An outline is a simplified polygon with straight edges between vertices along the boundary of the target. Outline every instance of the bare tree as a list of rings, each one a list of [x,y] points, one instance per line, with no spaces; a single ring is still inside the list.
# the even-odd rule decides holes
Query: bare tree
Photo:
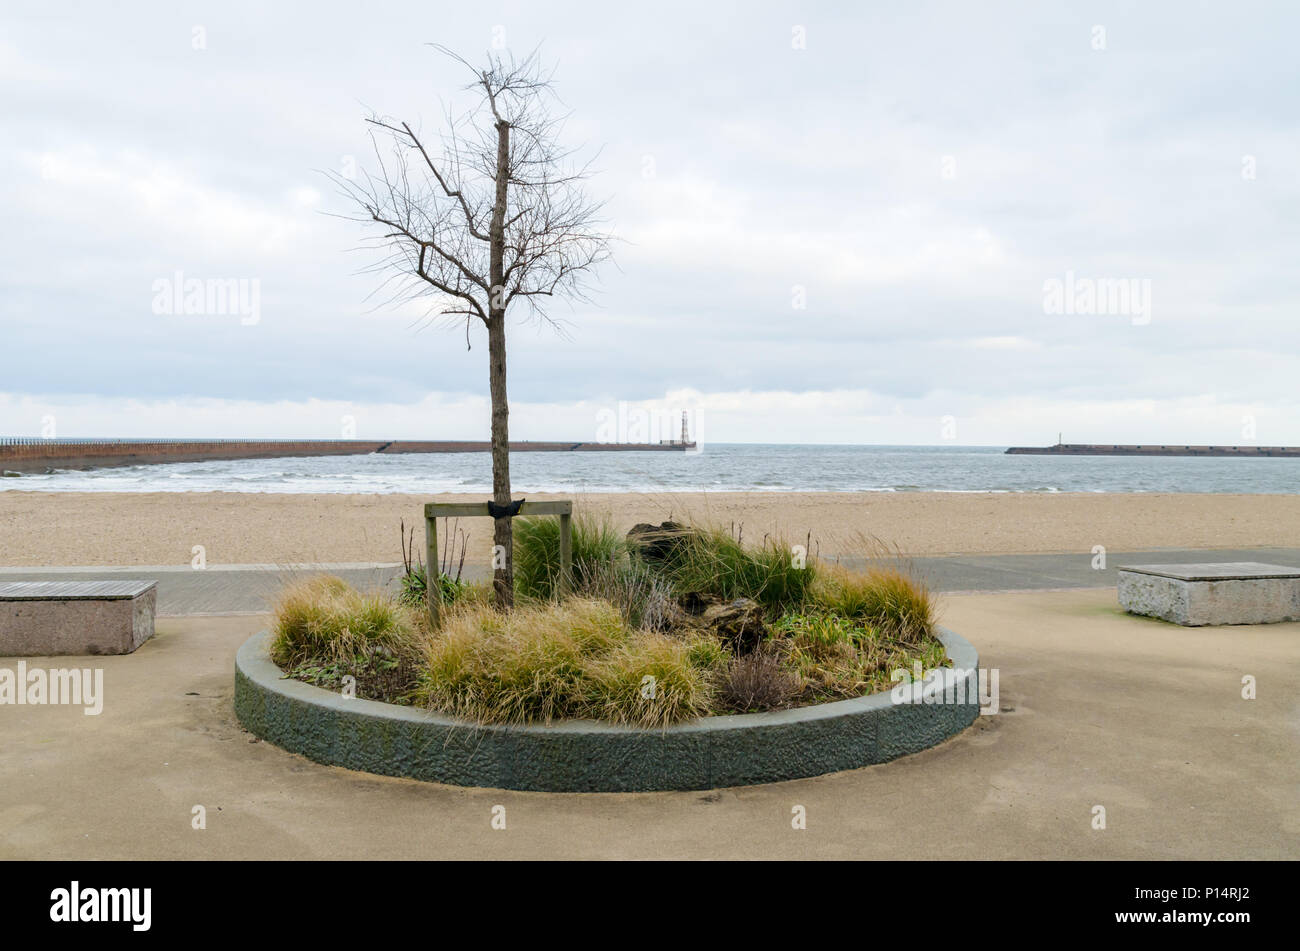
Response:
[[[430,319],[442,316],[465,322],[467,339],[476,319],[486,328],[488,343],[493,485],[494,544],[504,556],[494,567],[495,601],[502,608],[513,604],[513,548],[511,519],[517,510],[511,498],[507,386],[506,317],[523,307],[527,314],[555,325],[545,306],[554,297],[584,299],[585,280],[610,254],[610,236],[599,229],[602,203],[590,201],[584,189],[590,166],[576,166],[557,142],[563,119],[550,112],[554,97],[550,74],[543,70],[537,51],[521,61],[491,54],[481,70],[443,47],[434,47],[474,73],[474,80],[464,89],[478,93],[476,105],[460,116],[446,112],[446,126],[436,142],[426,140],[406,122],[373,115],[368,118],[378,168],[351,179],[335,174],[330,177],[362,211],[351,218],[371,226],[368,241],[383,249],[382,257],[370,270],[388,274],[380,287],[391,292],[388,303],[428,299]]]

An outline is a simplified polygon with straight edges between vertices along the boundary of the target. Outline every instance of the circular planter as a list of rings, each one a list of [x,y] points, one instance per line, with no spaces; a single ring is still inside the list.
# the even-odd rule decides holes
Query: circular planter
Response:
[[[256,634],[241,646],[236,657],[234,710],[244,727],[263,739],[318,762],[372,773],[468,786],[556,792],[613,792],[710,789],[797,779],[884,762],[931,747],[969,726],[979,716],[977,653],[968,640],[942,628],[938,633],[953,664],[942,677],[863,697],[773,712],[711,717],[656,730],[568,720],[550,725],[481,725],[414,708],[351,698],[286,677],[268,656],[269,632]]]

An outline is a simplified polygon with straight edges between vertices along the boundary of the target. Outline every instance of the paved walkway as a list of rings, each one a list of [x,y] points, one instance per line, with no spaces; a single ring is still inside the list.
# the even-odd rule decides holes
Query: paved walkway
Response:
[[[126,577],[158,580],[158,615],[167,616],[265,613],[286,582],[324,570],[336,574],[359,588],[388,585],[401,573],[399,564],[345,564],[305,566],[257,565],[211,566],[201,571],[177,566],[151,567],[0,568],[0,580],[91,580]],[[1159,550],[1139,552],[1107,552],[1105,569],[1094,569],[1092,553],[1068,554],[974,555],[915,558],[910,564],[939,592],[1042,590],[1109,587],[1116,586],[1116,567],[1124,564],[1253,561],[1300,566],[1300,548],[1239,550]],[[488,573],[467,568],[466,576],[486,578]]]
[[[87,717],[75,706],[0,706],[0,859],[386,859],[609,858],[1300,859],[1300,729],[1293,686],[1300,677],[1300,623],[1234,628],[1186,629],[1120,613],[1109,590],[953,596],[945,600],[943,621],[976,644],[984,666],[998,669],[999,712],[934,749],[886,764],[794,782],[702,792],[625,794],[548,794],[465,788],[382,777],[315,764],[243,733],[232,710],[234,652],[264,619],[249,617],[162,619],[154,638],[128,657],[26,659],[31,666],[93,665],[104,669],[102,714]],[[1258,700],[1242,699],[1241,678],[1258,677]],[[206,809],[206,829],[191,828],[195,805]],[[806,811],[807,829],[791,829],[795,806]],[[506,829],[490,825],[497,806],[505,807]],[[1094,828],[1098,805],[1105,809],[1105,829]]]

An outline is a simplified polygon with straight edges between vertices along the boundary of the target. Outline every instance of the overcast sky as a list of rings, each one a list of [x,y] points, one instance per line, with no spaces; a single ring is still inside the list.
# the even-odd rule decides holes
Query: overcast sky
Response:
[[[1067,441],[1300,444],[1300,91],[1296,71],[1297,8],[1287,3],[501,3],[9,3],[0,15],[0,316],[3,334],[0,434],[337,437],[347,416],[361,438],[488,438],[485,335],[415,327],[411,308],[374,310],[358,226],[323,214],[348,210],[321,172],[367,165],[367,108],[436,130],[445,103],[463,103],[464,70],[425,45],[440,42],[478,60],[497,42],[520,54],[540,44],[568,111],[565,141],[600,153],[591,186],[621,241],[589,304],[553,309],[568,325],[567,338],[521,321],[509,330],[513,438],[593,439],[602,411],[620,403],[694,412],[703,438],[715,442],[1040,444]],[[256,322],[236,314],[157,314],[156,286],[176,276],[257,282]],[[1133,282],[1118,314],[1086,299],[1089,281]],[[1050,301],[1054,281],[1080,296],[1062,311]]]

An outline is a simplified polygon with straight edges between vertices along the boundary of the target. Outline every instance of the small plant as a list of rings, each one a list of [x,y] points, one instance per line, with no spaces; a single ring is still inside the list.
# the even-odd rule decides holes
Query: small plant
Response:
[[[773,624],[771,631],[774,636],[787,636],[812,645],[830,647],[842,644],[854,644],[864,636],[869,636],[871,632],[863,629],[860,623],[838,615],[832,614],[794,612],[784,615]]]
[[[536,600],[553,600],[557,593],[560,575],[560,525],[558,519],[551,517],[522,517],[514,520],[514,564],[516,593],[525,598]],[[571,556],[575,590],[582,591],[593,573],[603,570],[604,566],[623,564],[627,559],[627,542],[608,520],[579,513],[572,520]]]
[[[620,561],[587,563],[579,591],[581,595],[608,601],[620,609],[630,627],[649,631],[664,631],[669,629],[680,611],[676,604],[670,583],[663,576],[637,560],[625,558]]]
[[[467,608],[447,616],[438,635],[429,642],[415,699],[428,708],[483,722],[544,722],[573,715],[582,705],[581,678],[588,654],[607,651],[626,640],[628,631],[618,610],[601,602],[572,599],[561,604],[549,603],[521,607],[504,614],[487,607]]]
[[[821,700],[851,697],[890,688],[892,672],[920,660],[927,667],[941,666],[946,656],[942,642],[928,635],[914,643],[896,639],[893,629],[868,625],[860,619],[819,612],[815,610],[784,615],[770,628],[775,643],[787,650],[788,665],[804,679],[812,696]]]
[[[851,572],[839,566],[831,566],[822,570],[811,588],[812,602],[823,611],[876,627],[903,643],[916,645],[933,635],[935,612],[933,598],[926,586],[912,579],[899,569],[891,567],[875,567],[865,572]]]
[[[443,534],[444,544],[440,559],[438,578],[439,591],[443,604],[452,604],[470,595],[473,585],[461,579],[469,534],[458,528],[458,521],[444,520],[446,530]],[[412,607],[423,607],[426,603],[428,583],[427,569],[419,555],[415,543],[415,526],[408,533],[401,519],[400,526],[404,572],[399,580],[401,600]]]
[[[703,635],[696,635],[686,640],[689,661],[694,667],[714,672],[719,671],[725,667],[732,655],[716,638]]]
[[[711,712],[713,690],[708,673],[692,663],[692,647],[679,639],[648,632],[637,632],[627,642],[602,656],[591,660],[584,671],[583,714],[590,718],[645,727],[662,727],[672,723],[705,715]]]
[[[316,576],[289,587],[281,596],[274,610],[275,621],[272,654],[278,659],[290,659],[319,650],[341,656],[347,647],[367,645],[381,646],[395,650],[408,644],[415,631],[416,623],[410,610],[382,593],[361,594],[336,576]]]
[[[318,576],[289,587],[282,595],[274,610],[273,636],[269,651],[273,660],[293,676],[327,687],[337,687],[345,674],[356,677],[358,695],[390,697],[408,690],[414,679],[413,662],[418,654],[419,620],[412,610],[383,592],[361,594],[336,576]]]
[[[739,712],[755,712],[785,707],[803,691],[803,684],[798,674],[788,667],[778,652],[771,650],[760,650],[732,658],[726,668],[720,687],[721,698],[730,708]]]

